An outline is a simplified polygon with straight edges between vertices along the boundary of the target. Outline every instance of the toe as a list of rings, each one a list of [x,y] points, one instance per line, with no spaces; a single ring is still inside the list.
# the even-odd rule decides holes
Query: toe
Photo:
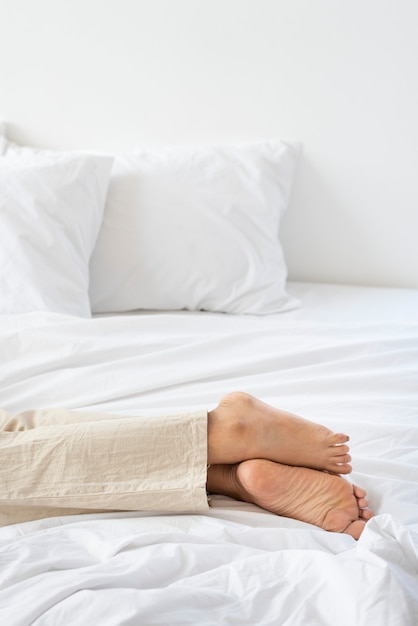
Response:
[[[356,485],[353,485],[353,492],[356,497],[356,498],[360,499],[361,498],[365,498],[366,496],[366,491],[360,487]]]
[[[360,509],[364,509],[368,507],[368,500],[365,498],[358,498],[357,501],[358,506]]]
[[[342,454],[344,455],[341,455],[333,457],[333,460],[335,463],[344,464],[351,462],[352,458],[351,455],[347,454]]]
[[[351,535],[354,539],[358,540],[360,536],[364,529],[366,522],[363,520],[358,519],[354,521],[349,524],[347,528],[343,531],[343,533]]]
[[[349,462],[345,463],[336,462],[329,465],[328,471],[330,471],[335,474],[348,474],[352,472],[352,466],[348,463]]]
[[[343,444],[349,441],[349,439],[350,439],[348,435],[341,433],[335,433],[332,439],[332,444],[330,445],[336,445]]]

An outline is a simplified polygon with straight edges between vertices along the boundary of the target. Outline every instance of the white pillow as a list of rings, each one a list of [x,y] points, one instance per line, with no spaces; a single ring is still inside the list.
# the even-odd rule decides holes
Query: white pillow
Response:
[[[54,153],[12,150],[5,149],[0,163],[0,314],[8,314],[44,310],[87,317],[91,315],[88,291],[89,279],[89,261],[102,220],[107,187],[113,158],[67,153]],[[2,136],[3,145],[8,141]]]
[[[278,236],[280,219],[286,209],[299,147],[295,142],[271,141],[245,146],[180,148],[140,151],[130,155],[115,157],[103,223],[90,266],[90,298],[93,312],[118,312],[142,309],[164,310],[185,309],[236,313],[269,314],[293,308],[299,304],[285,293],[287,269]]]

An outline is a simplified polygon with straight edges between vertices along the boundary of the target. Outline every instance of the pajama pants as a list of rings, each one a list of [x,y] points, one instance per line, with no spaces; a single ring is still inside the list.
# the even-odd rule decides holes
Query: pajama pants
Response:
[[[178,415],[143,417],[129,417],[55,409],[24,411],[14,416],[0,410],[0,526],[53,516],[105,511],[126,510],[172,512],[204,512],[208,510],[206,487],[207,465],[207,411],[202,411]]]

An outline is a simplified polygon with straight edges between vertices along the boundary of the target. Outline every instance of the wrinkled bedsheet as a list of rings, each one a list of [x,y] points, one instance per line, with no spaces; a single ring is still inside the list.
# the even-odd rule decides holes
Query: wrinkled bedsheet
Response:
[[[298,311],[263,317],[181,312],[104,316],[89,320],[42,312],[0,318],[0,406],[11,412],[28,408],[62,406],[132,415],[176,412],[180,409],[211,408],[225,392],[237,389],[248,391],[268,402],[350,434],[354,470],[348,479],[365,487],[376,516],[368,524],[358,543],[347,535],[329,533],[308,524],[275,516],[254,506],[214,495],[209,515],[152,515],[144,513],[110,513],[55,518],[0,528],[0,624],[11,626],[194,624],[383,625],[409,626],[418,623],[418,292],[297,284],[290,287],[303,304]]]

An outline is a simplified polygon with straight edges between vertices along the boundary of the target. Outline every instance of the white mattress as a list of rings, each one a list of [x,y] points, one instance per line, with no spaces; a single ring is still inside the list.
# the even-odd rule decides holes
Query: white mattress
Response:
[[[213,407],[224,393],[237,389],[248,391],[266,401],[350,434],[354,470],[349,479],[365,487],[377,516],[369,522],[358,543],[347,535],[330,533],[304,523],[280,517],[217,495],[209,515],[154,515],[126,513],[63,517],[0,528],[0,623],[10,626],[42,625],[245,624],[333,625],[416,624],[418,613],[418,291],[291,283],[288,290],[302,301],[300,310],[264,317],[179,312],[100,317],[89,321],[45,312],[2,318],[0,326],[0,406],[12,412],[35,407],[64,406],[132,415]]]

